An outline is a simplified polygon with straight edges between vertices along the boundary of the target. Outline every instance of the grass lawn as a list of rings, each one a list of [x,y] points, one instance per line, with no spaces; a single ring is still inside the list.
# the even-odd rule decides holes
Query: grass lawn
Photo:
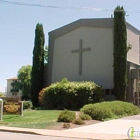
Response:
[[[62,111],[56,110],[26,110],[23,112],[23,116],[15,115],[3,115],[3,121],[0,121],[0,125],[4,125],[9,126],[16,127],[33,128],[43,129],[48,128],[46,127],[59,123],[55,121],[57,120],[59,113]]]

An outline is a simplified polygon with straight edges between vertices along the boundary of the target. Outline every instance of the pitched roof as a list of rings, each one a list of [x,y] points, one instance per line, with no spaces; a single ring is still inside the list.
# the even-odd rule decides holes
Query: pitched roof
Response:
[[[84,27],[98,27],[107,28],[111,28],[113,27],[114,19],[112,18],[94,18],[92,19],[80,19],[71,23],[61,27],[48,33],[49,35],[50,36],[54,38],[52,39],[54,39],[67,33],[71,31],[77,29],[75,28]]]
[[[53,39],[54,39],[67,33],[76,29],[80,27],[89,27],[104,28],[113,28],[114,26],[114,18],[92,18],[90,19],[80,19],[71,23],[61,27],[52,31],[48,33],[52,40]],[[129,28],[129,29],[134,31],[138,34],[140,35],[140,31],[136,28],[127,22],[126,23],[127,28]]]
[[[19,78],[15,77],[11,77],[11,78],[6,79],[8,80],[17,80]]]

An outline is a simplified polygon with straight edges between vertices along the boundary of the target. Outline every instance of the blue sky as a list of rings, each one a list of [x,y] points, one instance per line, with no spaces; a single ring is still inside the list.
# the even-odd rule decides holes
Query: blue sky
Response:
[[[0,0],[0,58],[0,91],[4,90],[6,86],[6,79],[16,76],[19,69],[23,66],[28,65],[32,65],[32,53],[34,45],[34,35],[35,27],[37,23],[42,23],[44,28],[45,38],[45,45],[48,45],[48,32],[58,28],[81,18],[110,18],[113,13],[114,8],[118,5],[123,6],[126,12],[126,21],[133,25],[135,27],[140,30],[140,0],[29,0],[8,0],[11,2],[18,2],[27,4],[38,4],[44,6],[49,6],[47,7],[24,6],[9,4],[3,1],[5,0]]]

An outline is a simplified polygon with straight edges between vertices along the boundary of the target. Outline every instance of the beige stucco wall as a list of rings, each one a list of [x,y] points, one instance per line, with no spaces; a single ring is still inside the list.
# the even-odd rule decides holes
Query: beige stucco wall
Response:
[[[53,60],[52,73],[52,77],[51,82],[53,83],[59,81],[60,81],[64,78],[68,78],[68,80],[73,81],[94,81],[105,88],[113,88],[113,30],[108,28],[97,28],[85,27],[81,27],[77,29],[55,39],[54,44]],[[89,46],[92,50],[83,53],[83,64],[82,75],[79,75],[78,71],[79,69],[79,53],[72,53],[70,52],[74,49],[78,49],[79,47],[79,40],[83,38],[83,48],[88,48]]]
[[[11,83],[14,81],[12,80],[7,80],[7,93],[9,93],[11,89]]]
[[[128,27],[127,32],[127,44],[129,44],[133,47],[128,51],[127,56],[127,60],[136,64],[139,64],[139,51],[140,53],[139,48],[140,47],[139,40],[139,35],[135,32],[136,31],[131,28],[131,31]]]

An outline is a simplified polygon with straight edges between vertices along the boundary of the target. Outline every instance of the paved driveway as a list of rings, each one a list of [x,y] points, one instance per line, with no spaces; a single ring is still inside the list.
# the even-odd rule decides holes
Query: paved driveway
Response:
[[[116,119],[112,120],[99,123],[87,126],[80,127],[67,130],[65,131],[76,132],[80,132],[93,134],[95,133],[101,135],[105,134],[112,135],[120,135],[120,137],[123,136],[124,138],[128,138],[127,134],[129,129],[132,127],[134,127],[135,130],[140,130],[140,115],[134,115],[136,116],[125,117],[120,119]],[[140,140],[140,137],[139,138]]]

